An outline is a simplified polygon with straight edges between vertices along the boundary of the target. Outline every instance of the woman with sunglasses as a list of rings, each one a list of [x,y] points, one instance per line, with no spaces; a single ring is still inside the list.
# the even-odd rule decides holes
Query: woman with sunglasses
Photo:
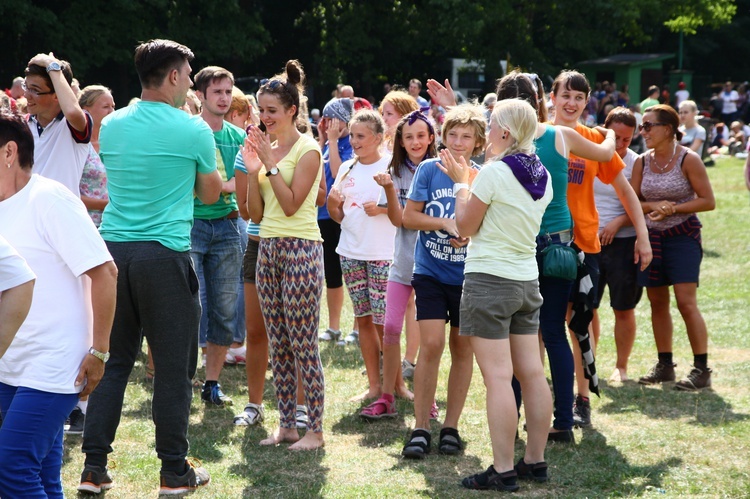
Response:
[[[666,105],[656,105],[646,110],[640,129],[649,150],[635,162],[631,182],[640,200],[656,257],[649,267],[638,275],[639,284],[645,287],[651,305],[652,325],[659,360],[648,374],[639,379],[640,384],[650,385],[676,380],[672,352],[673,325],[670,310],[670,297],[669,286],[673,287],[678,308],[684,321],[694,357],[693,367],[686,378],[676,383],[675,389],[693,391],[711,386],[711,370],[707,364],[708,335],[706,325],[697,305],[697,291],[702,254],[700,222],[695,213],[714,210],[715,206],[713,191],[705,168],[699,156],[692,150],[679,144],[683,134],[679,129],[679,118],[674,109]]]
[[[322,173],[321,152],[314,138],[299,132],[296,126],[303,89],[304,74],[299,61],[290,60],[282,73],[262,82],[258,95],[260,118],[268,134],[275,136],[274,142],[257,127],[250,127],[242,153],[247,172],[248,194],[248,211],[252,221],[260,224],[260,239],[256,278],[257,290],[271,349],[271,361],[281,426],[260,445],[276,445],[283,442],[293,442],[289,450],[311,450],[324,446],[323,431],[324,377],[318,349],[317,333],[323,284],[323,252],[320,231],[317,224],[316,199]],[[302,379],[309,418],[306,435],[300,440],[296,426],[296,388],[298,374]]]

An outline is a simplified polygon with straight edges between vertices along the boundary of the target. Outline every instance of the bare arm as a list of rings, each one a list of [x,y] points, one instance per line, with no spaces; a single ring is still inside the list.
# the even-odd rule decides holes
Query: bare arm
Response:
[[[93,338],[92,347],[99,352],[109,352],[109,341],[115,312],[117,283],[117,269],[114,262],[110,261],[90,269],[85,273],[91,280],[91,301],[93,313]],[[105,366],[101,360],[87,353],[82,362],[78,375],[75,382],[77,386],[85,383],[84,390],[79,394],[80,398],[86,397],[96,388],[103,375]]]
[[[48,74],[52,82],[56,97],[63,113],[69,124],[77,131],[83,133],[88,127],[88,121],[84,112],[78,103],[78,100],[70,86],[61,71],[50,71]],[[29,61],[29,65],[33,64],[47,68],[51,62],[59,62],[52,52],[48,54],[38,54]]]
[[[233,177],[227,181],[222,181],[221,193],[231,193],[235,192],[236,186],[236,184],[235,177]]]
[[[32,280],[2,292],[0,302],[0,359],[3,356],[28,314],[32,301],[35,279]]]
[[[213,172],[205,174],[197,172],[195,184],[195,192],[200,201],[207,205],[215,203],[219,198],[222,188],[222,180],[218,170],[214,170]]]
[[[690,149],[697,153],[699,155],[702,153],[704,141],[705,140],[696,138],[693,141],[690,145]]]
[[[636,231],[635,255],[634,260],[635,263],[640,263],[641,270],[644,270],[650,263],[652,259],[652,250],[644,217],[642,213],[641,204],[634,190],[628,182],[621,170],[612,184]]]
[[[443,231],[455,236],[459,235],[456,225],[456,219],[433,217],[423,212],[425,202],[419,202],[408,199],[406,205],[403,211],[402,223],[403,227],[414,230],[431,231]]]
[[[471,237],[477,233],[489,206],[471,193],[468,188],[462,188],[453,194],[456,196],[455,216],[456,227],[459,233],[463,237]],[[463,157],[459,157],[458,162],[447,149],[439,152],[441,161],[436,165],[456,183],[463,183],[468,185],[470,177],[470,168]]]
[[[595,161],[605,162],[610,161],[615,153],[615,134],[613,130],[607,129],[606,138],[600,145],[589,140],[577,133],[575,129],[565,127],[561,126],[557,126],[561,137],[569,148],[569,152],[577,156]],[[558,139],[556,139],[556,148],[559,153],[563,155],[562,145]]]
[[[108,199],[99,199],[81,195],[81,200],[84,204],[88,210],[97,211],[102,211],[106,207],[108,203]]]
[[[386,172],[375,174],[374,179],[383,188],[386,195],[387,209],[387,214],[391,223],[396,227],[401,227],[402,225],[403,210],[398,199],[398,196],[390,174]]]
[[[330,217],[335,221],[340,224],[345,216],[343,210],[343,199],[337,185],[334,185],[328,195],[327,203],[327,207]]]
[[[245,220],[250,220],[247,203],[248,198],[247,185],[247,176],[245,172],[235,169],[235,178],[236,197],[240,216]]]
[[[260,224],[263,217],[264,209],[264,202],[261,195],[258,175],[262,167],[262,163],[258,157],[256,152],[251,143],[249,138],[246,138],[244,144],[240,150],[242,155],[244,164],[247,171],[245,178],[247,185],[245,192],[245,203],[248,216],[253,223]]]
[[[689,151],[682,167],[683,173],[691,185],[696,194],[696,198],[681,204],[673,204],[674,213],[692,213],[710,211],[714,210],[716,205],[714,195],[706,169],[698,155],[690,152]]]
[[[333,178],[337,177],[339,169],[343,161],[339,154],[338,145],[338,141],[344,134],[345,129],[347,125],[338,119],[332,119],[330,124],[327,129],[327,134],[329,146],[329,167]]]

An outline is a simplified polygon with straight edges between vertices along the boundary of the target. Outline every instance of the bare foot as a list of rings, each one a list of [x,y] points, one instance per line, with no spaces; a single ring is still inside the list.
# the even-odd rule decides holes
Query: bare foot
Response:
[[[318,433],[308,431],[303,438],[289,447],[288,450],[293,451],[299,451],[314,450],[319,448],[323,448],[325,444],[322,432]]]
[[[609,378],[609,381],[618,382],[624,382],[629,381],[626,370],[618,368],[617,367]]]
[[[300,439],[297,429],[283,428],[277,428],[274,432],[270,437],[260,441],[260,445],[266,446],[277,445],[283,442],[287,442],[291,443],[298,442]]]
[[[371,388],[361,394],[356,396],[349,399],[350,402],[361,402],[369,400],[374,400],[380,397],[382,394],[380,390]]]
[[[413,401],[414,399],[414,394],[407,388],[405,384],[401,386],[396,388],[395,392],[395,396],[402,399]]]

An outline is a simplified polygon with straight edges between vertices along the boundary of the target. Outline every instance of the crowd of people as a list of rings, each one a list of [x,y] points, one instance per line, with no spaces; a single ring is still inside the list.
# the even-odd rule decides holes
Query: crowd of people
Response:
[[[438,454],[461,454],[466,448],[458,428],[476,360],[485,383],[492,466],[461,481],[469,489],[519,490],[518,479],[547,482],[546,443],[575,443],[573,428],[592,425],[589,393],[597,387],[591,364],[600,333],[597,309],[608,286],[618,359],[611,380],[626,381],[636,330],[634,310],[646,287],[658,360],[637,382],[646,385],[673,382],[676,390],[695,391],[711,386],[706,326],[696,301],[702,255],[699,213],[714,209],[714,197],[696,142],[707,140],[695,123],[696,103],[684,98],[678,108],[646,100],[640,120],[627,108],[628,90],[611,84],[594,92],[583,74],[563,70],[552,83],[549,106],[540,77],[516,70],[505,75],[483,105],[458,102],[449,82],[426,81],[426,100],[419,79],[386,94],[377,108],[343,85],[320,112],[308,114],[303,65],[291,59],[279,73],[261,81],[256,95],[242,94],[228,69],[209,65],[192,76],[193,51],[177,42],[155,39],[138,45],[134,62],[143,92],[116,112],[111,90],[95,84],[76,91],[70,64],[49,53],[32,57],[19,83],[21,91],[0,115],[0,228],[0,462],[0,497],[62,497],[60,478],[64,433],[81,433],[85,459],[78,491],[97,494],[114,486],[108,467],[128,383],[145,338],[148,349],[161,495],[182,494],[210,483],[209,471],[188,459],[187,427],[195,382],[207,408],[232,406],[219,381],[225,364],[246,364],[248,402],[232,420],[237,427],[263,424],[265,372],[270,361],[280,424],[261,444],[308,452],[323,447],[326,383],[319,352],[320,340],[360,346],[368,388],[352,400],[362,403],[361,418],[372,421],[397,416],[395,397],[413,400],[414,426],[401,452],[406,459],[423,459],[433,451],[432,421],[441,420],[435,446]],[[672,347],[671,292],[675,297],[694,353],[692,369],[677,382]],[[437,404],[438,373],[447,338],[451,361],[444,418]],[[524,456],[515,462],[514,446],[522,404],[528,436]],[[340,316],[348,293],[356,321],[345,336]],[[600,117],[604,127],[587,127],[585,113]],[[329,324],[319,325],[325,289]],[[629,148],[637,137],[646,144],[642,155]],[[544,376],[544,352],[551,372],[552,390]],[[199,358],[206,378],[197,382]]]

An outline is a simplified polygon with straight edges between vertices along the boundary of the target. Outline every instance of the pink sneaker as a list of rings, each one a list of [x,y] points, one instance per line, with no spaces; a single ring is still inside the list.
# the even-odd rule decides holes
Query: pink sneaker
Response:
[[[225,362],[226,365],[244,365],[246,362],[246,347],[243,345],[242,347],[234,348],[229,348],[226,355]]]

